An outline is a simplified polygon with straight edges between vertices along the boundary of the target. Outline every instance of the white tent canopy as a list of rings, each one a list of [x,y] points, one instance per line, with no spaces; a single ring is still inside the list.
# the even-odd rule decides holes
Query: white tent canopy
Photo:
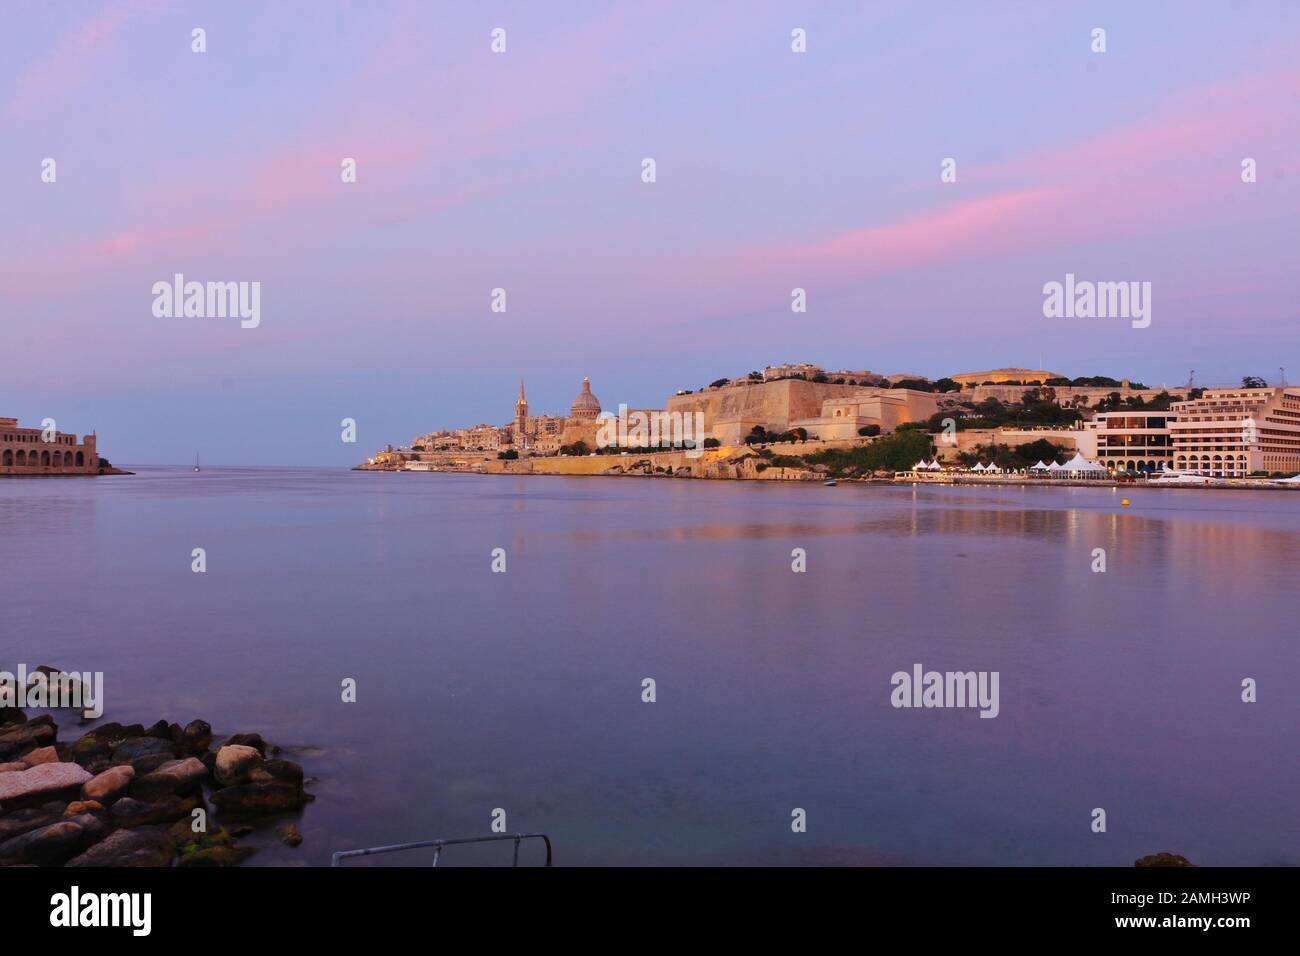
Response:
[[[1062,467],[1064,471],[1073,472],[1083,472],[1087,473],[1106,472],[1105,467],[1097,463],[1084,458],[1080,453],[1076,452],[1074,456]]]
[[[1030,467],[1029,471],[1035,471],[1048,470],[1049,466],[1045,465],[1041,460],[1036,464]]]

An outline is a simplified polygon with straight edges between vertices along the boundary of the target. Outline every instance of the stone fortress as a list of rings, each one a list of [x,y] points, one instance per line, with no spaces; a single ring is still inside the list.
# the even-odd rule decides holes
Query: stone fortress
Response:
[[[631,409],[627,412],[702,414],[706,435],[726,446],[741,444],[757,425],[774,434],[802,427],[811,440],[856,440],[861,426],[874,424],[889,432],[904,422],[925,420],[939,410],[934,393],[890,386],[887,378],[868,371],[827,373],[812,365],[777,366],[692,393],[679,393],[668,398],[663,409]],[[564,447],[582,444],[595,451],[604,413],[586,377],[566,416],[531,415],[524,385],[521,380],[511,423],[500,426],[483,424],[463,429],[433,432],[413,438],[408,449],[385,449],[370,464],[384,463],[384,456],[457,452],[499,452],[512,450],[521,455],[555,455]]]
[[[0,418],[0,476],[98,475],[100,468],[100,461],[96,448],[96,435],[92,432],[79,442],[75,434],[59,432],[47,433],[44,429],[19,427],[17,418]]]

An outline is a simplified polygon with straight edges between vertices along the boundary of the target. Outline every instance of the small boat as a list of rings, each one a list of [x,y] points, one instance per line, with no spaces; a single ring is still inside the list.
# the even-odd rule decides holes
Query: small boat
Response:
[[[200,472],[199,456],[196,452],[196,459],[195,464],[193,470],[196,473]]]
[[[823,482],[823,486],[833,487],[837,485],[837,481],[834,479],[829,479]]]

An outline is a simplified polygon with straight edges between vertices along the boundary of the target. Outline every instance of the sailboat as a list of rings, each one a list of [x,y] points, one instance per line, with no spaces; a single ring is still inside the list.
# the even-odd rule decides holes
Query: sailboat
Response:
[[[199,457],[198,453],[196,451],[196,459],[195,464],[193,470],[196,473],[200,472]]]

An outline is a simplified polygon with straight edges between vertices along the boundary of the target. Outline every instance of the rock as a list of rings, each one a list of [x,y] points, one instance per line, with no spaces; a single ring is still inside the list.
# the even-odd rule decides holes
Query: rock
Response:
[[[149,736],[142,736],[123,740],[112,747],[112,759],[115,764],[129,763],[134,765],[137,760],[151,756],[166,755],[168,759],[175,759],[175,746],[171,741]]]
[[[297,847],[303,842],[303,838],[299,830],[294,824],[290,823],[285,825],[276,832],[282,842],[291,847]]]
[[[229,844],[205,847],[200,844],[194,844],[182,853],[178,865],[182,867],[223,867],[237,865],[254,853],[253,848]]]
[[[193,820],[178,820],[169,829],[169,834],[179,850],[185,852],[233,842],[233,834],[227,830],[219,827],[214,832],[193,832]]]
[[[172,743],[174,740],[170,724],[164,720],[160,720],[145,731],[146,735],[152,737],[165,740]]]
[[[64,816],[75,816],[83,813],[98,812],[105,810],[105,806],[93,800],[91,801],[75,801],[69,804],[64,812]]]
[[[124,726],[115,722],[110,722],[99,727],[83,736],[73,744],[72,751],[73,760],[85,764],[90,757],[109,755],[115,745],[126,739],[144,736],[144,726],[137,724]]]
[[[261,753],[251,745],[224,745],[217,751],[214,775],[218,783],[224,786],[232,786],[245,782],[250,771],[261,759]]]
[[[249,746],[255,748],[261,756],[266,756],[267,744],[260,734],[252,733],[250,734],[235,734],[225,741],[223,745]]]
[[[1164,852],[1143,856],[1134,863],[1135,867],[1195,867],[1184,856]]]
[[[107,805],[126,793],[135,775],[134,769],[129,766],[116,766],[102,772],[84,784],[81,792],[82,800],[92,800]]]
[[[119,827],[128,828],[161,823],[170,823],[181,818],[190,816],[193,810],[200,806],[200,801],[192,796],[166,795],[150,802],[142,801],[128,796],[120,799],[111,806],[110,813],[112,819]]]
[[[41,764],[59,762],[59,757],[56,748],[52,746],[48,746],[31,751],[22,757],[22,762],[29,768]]]
[[[81,788],[92,776],[77,764],[69,762],[41,764],[24,771],[0,774],[0,806],[9,811],[63,798],[74,799],[80,792]]]
[[[235,819],[269,815],[298,809],[312,798],[301,787],[286,783],[275,782],[271,783],[252,783],[226,787],[213,792],[211,800],[223,816]]]
[[[19,772],[29,769],[27,764],[20,761],[16,762],[0,763],[0,773]]]
[[[5,705],[0,705],[0,727],[12,724],[20,724],[26,722],[27,718],[24,712],[16,707]]]
[[[149,800],[165,794],[177,794],[193,792],[207,775],[207,769],[201,761],[193,757],[188,757],[182,760],[173,760],[163,764],[155,770],[143,776],[138,776],[130,783],[130,795],[136,799]]]
[[[136,772],[137,776],[142,776],[151,773],[166,764],[173,762],[177,759],[175,755],[167,752],[148,754],[136,758],[128,763]]]
[[[40,866],[56,865],[74,856],[105,833],[107,826],[92,814],[81,814],[31,831],[0,844],[0,865],[34,864]]]
[[[72,758],[77,761],[81,766],[93,775],[97,775],[102,773],[113,766],[109,758],[105,756],[95,756],[89,759],[80,759],[75,756]]]
[[[63,803],[56,801],[41,806],[17,810],[0,818],[0,844],[24,833],[61,820],[63,815]]]
[[[299,764],[279,759],[255,762],[248,771],[247,783],[225,787],[214,792],[211,799],[221,814],[236,819],[274,814],[297,809],[313,798],[303,790],[303,770]]]
[[[170,866],[175,849],[171,838],[165,830],[156,826],[143,826],[138,828],[117,830],[101,842],[69,861],[66,865],[70,867],[118,867],[133,868]]]
[[[57,731],[48,714],[23,723],[7,725],[0,731],[0,759],[10,762],[31,750],[51,745],[55,742]]]
[[[47,706],[60,709],[74,701],[81,705],[73,708],[82,711],[83,718],[92,719],[88,706],[94,690],[93,686],[86,685],[81,679],[81,675],[74,672],[66,672],[48,665],[40,665],[29,675],[27,692],[29,704],[33,699],[33,694],[40,693]]]
[[[204,720],[195,720],[187,724],[181,734],[178,742],[183,753],[198,755],[208,750],[212,741],[212,733],[210,725]]]
[[[283,783],[293,785],[301,789],[303,784],[304,776],[302,767],[298,764],[290,761],[279,759],[263,761],[251,768],[248,775],[249,783]]]

